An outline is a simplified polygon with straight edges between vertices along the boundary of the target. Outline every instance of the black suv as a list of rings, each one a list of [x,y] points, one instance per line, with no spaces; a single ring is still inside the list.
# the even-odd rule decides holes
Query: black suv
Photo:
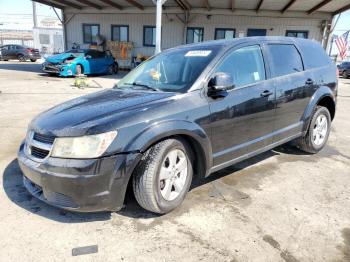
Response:
[[[337,86],[336,68],[317,42],[286,37],[253,37],[224,41],[214,41],[182,46],[164,51],[144,62],[118,82],[114,88],[78,98],[59,105],[39,115],[29,125],[27,136],[18,153],[19,164],[24,174],[24,185],[31,194],[47,203],[70,210],[85,211],[119,210],[123,205],[125,194],[130,181],[137,201],[143,208],[156,213],[166,213],[180,205],[189,189],[193,178],[205,177],[214,172],[285,143],[294,140],[303,151],[316,153],[323,148],[329,135],[331,122],[335,115]]]
[[[337,66],[339,71],[339,75],[340,75],[344,78],[349,78],[350,76],[350,62],[345,62],[341,63],[341,64]]]
[[[36,60],[41,58],[40,54],[38,49],[30,48],[26,46],[18,45],[3,45],[5,46],[0,46],[0,59],[6,61],[10,59],[16,59],[22,62],[29,60],[34,63]]]

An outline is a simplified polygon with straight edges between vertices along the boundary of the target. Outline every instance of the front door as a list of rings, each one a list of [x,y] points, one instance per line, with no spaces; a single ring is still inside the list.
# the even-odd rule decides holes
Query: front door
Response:
[[[235,84],[232,90],[227,91],[227,96],[222,98],[209,98],[209,105],[211,112],[211,139],[213,154],[213,168],[217,169],[231,162],[245,156],[249,153],[254,152],[272,143],[272,133],[274,129],[275,95],[275,88],[270,80],[266,80],[265,66],[260,44],[255,45],[241,46],[236,48],[229,52],[216,68],[213,74],[220,72],[224,72],[231,75]]]
[[[105,52],[103,52],[96,50],[89,50],[86,54],[90,56],[88,60],[88,61],[90,69],[90,73],[93,74],[98,74],[105,73],[107,70],[107,66],[105,56]]]

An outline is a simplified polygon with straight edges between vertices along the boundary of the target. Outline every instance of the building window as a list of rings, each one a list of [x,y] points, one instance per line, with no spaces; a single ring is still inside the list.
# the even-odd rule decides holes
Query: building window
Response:
[[[235,30],[233,29],[217,28],[215,30],[215,38],[214,38],[215,40],[224,39],[231,39],[235,38]]]
[[[83,40],[84,44],[97,44],[97,37],[100,33],[100,25],[98,24],[83,24]]]
[[[187,44],[192,43],[202,42],[203,41],[204,29],[202,28],[188,27],[187,29],[187,33],[186,42]]]
[[[248,29],[247,31],[247,35],[248,37],[259,36],[266,36],[267,34],[267,30],[265,29]]]
[[[287,30],[286,32],[286,36],[289,37],[303,38],[307,39],[308,37],[308,31],[304,31],[292,30]]]
[[[114,41],[129,41],[129,26],[127,25],[112,25],[111,28],[111,40]]]
[[[50,44],[50,38],[49,34],[39,34],[39,40],[40,44]]]
[[[155,46],[156,42],[156,27],[154,26],[144,26],[143,31],[143,45],[146,46]]]

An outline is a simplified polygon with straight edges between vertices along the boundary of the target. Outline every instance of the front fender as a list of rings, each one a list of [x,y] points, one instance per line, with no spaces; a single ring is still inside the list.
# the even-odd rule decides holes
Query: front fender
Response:
[[[195,141],[197,145],[199,145],[205,159],[206,170],[209,170],[212,165],[212,149],[211,145],[210,140],[205,131],[197,124],[189,121],[181,120],[168,120],[170,121],[158,122],[153,124],[148,127],[138,134],[135,138],[129,141],[132,141],[125,146],[125,151],[130,152],[136,151],[141,152],[145,152],[149,147],[157,142],[162,140],[168,137],[175,136],[185,136]]]
[[[320,86],[316,91],[311,98],[307,107],[306,108],[302,117],[302,120],[304,124],[303,127],[303,132],[306,132],[309,126],[310,121],[314,111],[318,103],[325,97],[329,97],[334,101],[332,102],[336,103],[336,99],[335,95],[332,91],[328,86]]]

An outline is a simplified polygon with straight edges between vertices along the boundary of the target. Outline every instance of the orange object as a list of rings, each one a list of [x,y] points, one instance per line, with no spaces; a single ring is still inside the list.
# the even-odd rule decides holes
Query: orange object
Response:
[[[123,43],[121,46],[121,58],[124,60],[127,58],[126,47]]]

